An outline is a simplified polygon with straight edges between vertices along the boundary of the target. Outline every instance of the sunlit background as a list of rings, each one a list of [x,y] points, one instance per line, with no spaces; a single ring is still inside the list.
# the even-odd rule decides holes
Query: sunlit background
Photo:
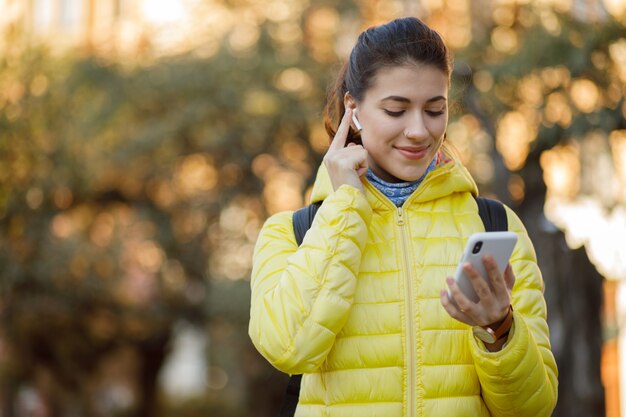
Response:
[[[545,279],[554,350],[561,370],[560,401],[554,416],[626,415],[626,285],[626,0],[109,0],[0,0],[0,344],[0,416],[274,416],[286,381],[257,355],[247,338],[251,254],[258,231],[269,214],[302,207],[328,140],[321,119],[325,90],[362,29],[404,15],[420,16],[441,32],[456,54],[452,96],[455,105],[447,136],[485,195],[497,196],[520,214],[535,243]]]

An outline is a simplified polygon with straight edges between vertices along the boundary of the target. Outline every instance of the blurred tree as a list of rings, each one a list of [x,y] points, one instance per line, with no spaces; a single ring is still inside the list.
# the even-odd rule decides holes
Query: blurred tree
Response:
[[[313,57],[313,48],[281,52],[277,24],[267,22],[258,26],[258,40],[249,46],[236,42],[236,29],[215,55],[205,59],[188,55],[142,64],[125,65],[90,56],[71,55],[58,59],[41,50],[27,49],[0,58],[0,147],[2,154],[0,180],[0,322],[4,351],[0,374],[3,415],[15,416],[15,404],[24,388],[36,386],[52,415],[156,415],[157,375],[167,353],[174,323],[181,318],[205,327],[209,319],[209,278],[219,281],[245,278],[249,272],[250,256],[256,233],[267,213],[301,205],[306,180],[313,171],[310,125],[318,121],[328,64]],[[123,350],[133,351],[126,379],[103,383],[103,363]],[[247,292],[236,300],[239,315],[247,313]],[[245,330],[247,319],[236,325]],[[243,403],[233,410],[241,415]],[[296,55],[280,59],[282,53]],[[113,395],[121,387],[124,395]]]

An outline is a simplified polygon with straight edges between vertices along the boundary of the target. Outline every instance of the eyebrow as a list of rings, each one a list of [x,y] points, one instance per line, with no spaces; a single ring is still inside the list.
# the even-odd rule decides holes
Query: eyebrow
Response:
[[[385,101],[390,100],[406,103],[410,103],[410,99],[400,96],[396,96],[392,95],[382,99],[381,101]],[[443,96],[435,96],[425,101],[428,103],[430,103],[443,100],[444,101],[448,100]]]

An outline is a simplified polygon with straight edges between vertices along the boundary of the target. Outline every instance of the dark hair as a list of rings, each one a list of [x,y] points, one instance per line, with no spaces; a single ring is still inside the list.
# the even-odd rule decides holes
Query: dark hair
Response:
[[[349,91],[356,101],[362,100],[366,91],[371,85],[375,76],[380,69],[387,67],[393,67],[413,63],[431,65],[439,69],[449,78],[452,70],[452,57],[447,47],[439,34],[417,18],[409,17],[394,20],[382,25],[369,28],[360,34],[347,62],[343,66],[336,81],[329,91],[326,106],[324,110],[324,124],[331,141],[335,134],[340,120],[345,111],[344,102],[344,95]],[[347,140],[360,143],[360,134],[350,129]]]

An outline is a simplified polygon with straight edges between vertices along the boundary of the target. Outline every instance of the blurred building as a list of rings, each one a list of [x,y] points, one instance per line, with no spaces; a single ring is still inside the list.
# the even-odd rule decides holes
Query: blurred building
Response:
[[[4,33],[9,32],[31,45],[44,45],[55,52],[76,49],[90,53],[94,51],[101,55],[132,56],[145,51],[157,55],[177,53],[191,48],[201,41],[206,41],[205,36],[197,36],[204,32],[195,19],[203,15],[205,24],[210,24],[211,20],[206,13],[198,13],[198,9],[206,10],[215,7],[215,17],[221,17],[218,8],[210,2],[203,2],[195,0],[112,0],[105,1],[93,0],[0,0],[0,30]],[[6,40],[6,35],[0,42],[4,44]]]

